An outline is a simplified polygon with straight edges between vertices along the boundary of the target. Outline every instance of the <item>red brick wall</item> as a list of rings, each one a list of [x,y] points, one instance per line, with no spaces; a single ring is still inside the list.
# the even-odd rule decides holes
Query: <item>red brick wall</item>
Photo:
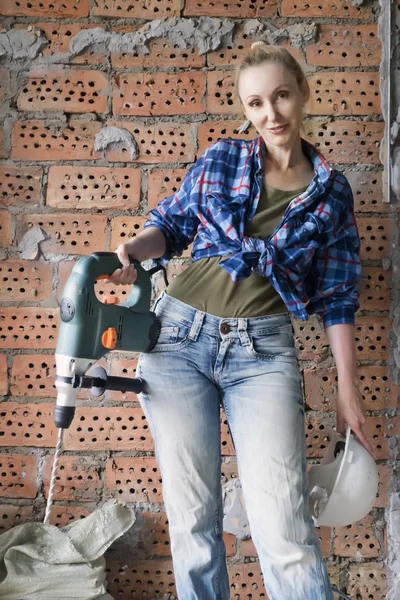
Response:
[[[15,67],[26,79],[11,96],[10,68],[0,70],[3,98],[11,98],[1,144],[0,162],[1,308],[0,356],[1,388],[0,465],[1,529],[43,516],[56,437],[52,414],[55,395],[54,353],[58,321],[57,302],[73,261],[80,255],[115,247],[141,230],[148,208],[178,188],[186,170],[214,138],[233,135],[240,120],[232,95],[233,69],[253,40],[243,34],[243,25],[251,18],[269,19],[276,27],[317,22],[318,39],[301,47],[285,44],[306,69],[311,88],[306,135],[335,166],[345,171],[353,187],[361,239],[364,270],[356,335],[361,384],[368,413],[366,429],[378,457],[381,483],[374,509],[362,522],[336,530],[322,528],[319,532],[333,582],[355,597],[385,599],[386,583],[383,562],[388,552],[384,513],[386,509],[394,446],[400,426],[391,415],[398,401],[398,391],[388,378],[391,272],[383,268],[390,253],[391,215],[382,198],[382,169],[378,155],[383,132],[379,84],[380,45],[375,18],[368,5],[356,8],[350,0],[296,2],[284,0],[206,2],[171,0],[115,0],[2,1],[1,13],[8,17],[7,26],[42,30],[50,44],[42,51],[43,61],[67,51],[69,40],[82,30],[95,26],[118,32],[133,32],[147,20],[175,16],[185,18],[204,16],[235,18],[234,45],[201,55],[195,50],[183,50],[162,39],[150,43],[151,55],[113,54],[91,49],[66,64],[50,68],[15,61]],[[125,566],[110,560],[110,592],[121,598],[157,597],[174,589],[166,521],[162,508],[161,483],[148,426],[134,397],[108,391],[99,407],[82,394],[75,420],[67,432],[51,522],[62,525],[85,515],[111,495],[142,508],[144,527],[138,552],[126,557]],[[326,338],[318,319],[297,325],[297,342],[308,406],[306,435],[310,462],[321,457],[329,441],[329,431],[334,422],[336,386],[335,371]],[[266,598],[253,544],[226,535],[232,592],[238,600]],[[140,149],[138,160],[131,160],[127,147],[97,153],[94,148],[95,136],[105,124],[122,127],[134,134]],[[36,260],[21,259],[20,244],[24,234],[37,225],[47,234]],[[222,415],[223,482],[237,475],[233,447]],[[107,358],[111,373],[134,375],[136,361],[116,356]],[[111,292],[124,299],[127,289],[99,285],[100,296]],[[169,265],[170,277],[182,270],[181,260]]]

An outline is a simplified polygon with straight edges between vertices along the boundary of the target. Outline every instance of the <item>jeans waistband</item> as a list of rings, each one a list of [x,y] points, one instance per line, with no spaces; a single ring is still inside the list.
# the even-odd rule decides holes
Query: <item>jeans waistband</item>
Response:
[[[191,333],[190,337],[197,338],[199,332],[202,330],[212,335],[220,335],[221,331],[228,336],[236,336],[243,332],[250,334],[272,333],[283,329],[287,331],[293,330],[292,322],[289,313],[273,314],[259,317],[239,318],[223,318],[201,311],[174,298],[163,292],[156,302],[154,309],[158,316],[162,317],[163,315],[171,317],[177,322],[183,323],[191,327]]]

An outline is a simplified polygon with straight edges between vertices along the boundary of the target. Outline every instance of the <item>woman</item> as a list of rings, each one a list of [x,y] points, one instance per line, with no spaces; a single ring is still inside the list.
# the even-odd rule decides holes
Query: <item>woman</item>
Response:
[[[322,315],[338,371],[337,430],[343,433],[347,423],[370,453],[370,446],[362,430],[365,418],[357,381],[354,341],[354,312],[358,308],[357,285],[360,275],[359,245],[350,186],[344,176],[330,167],[313,146],[301,138],[302,112],[310,91],[302,69],[287,50],[257,42],[237,70],[236,89],[245,115],[260,135],[253,141],[222,139],[212,144],[189,171],[178,193],[162,201],[150,214],[143,233],[117,250],[123,266],[110,277],[114,283],[127,284],[135,281],[135,270],[129,265],[128,254],[139,261],[151,258],[165,260],[180,254],[193,240],[193,262],[167,289],[154,308],[162,322],[161,335],[153,352],[141,356],[138,371],[148,385],[140,400],[155,440],[156,454],[162,474],[164,498],[169,524],[176,583],[179,600],[228,600],[230,596],[222,531],[223,511],[220,480],[220,403],[224,408],[234,443],[248,517],[270,600],[328,600],[333,596],[308,507],[302,380],[295,352],[291,314],[304,320],[313,312]]]

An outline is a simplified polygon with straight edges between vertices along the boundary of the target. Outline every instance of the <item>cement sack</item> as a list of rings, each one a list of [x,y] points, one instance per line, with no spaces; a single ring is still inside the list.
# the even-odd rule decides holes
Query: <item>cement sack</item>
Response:
[[[106,503],[87,517],[60,528],[39,523],[28,523],[19,525],[0,535],[0,600],[114,600],[106,591],[105,559],[103,555],[111,544],[133,525],[135,518],[134,512],[125,504],[113,500]]]

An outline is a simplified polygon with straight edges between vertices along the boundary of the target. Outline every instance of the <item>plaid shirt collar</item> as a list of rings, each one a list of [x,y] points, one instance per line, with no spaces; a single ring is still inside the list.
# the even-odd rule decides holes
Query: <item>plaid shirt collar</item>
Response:
[[[305,140],[306,139],[301,138],[302,147],[304,152],[311,162],[315,172],[315,176],[323,186],[327,182],[334,173],[333,169],[325,159],[323,155],[318,152],[315,147]],[[256,174],[264,170],[264,161],[266,150],[265,142],[261,135],[254,140],[255,147],[254,152],[254,159],[256,162]]]

